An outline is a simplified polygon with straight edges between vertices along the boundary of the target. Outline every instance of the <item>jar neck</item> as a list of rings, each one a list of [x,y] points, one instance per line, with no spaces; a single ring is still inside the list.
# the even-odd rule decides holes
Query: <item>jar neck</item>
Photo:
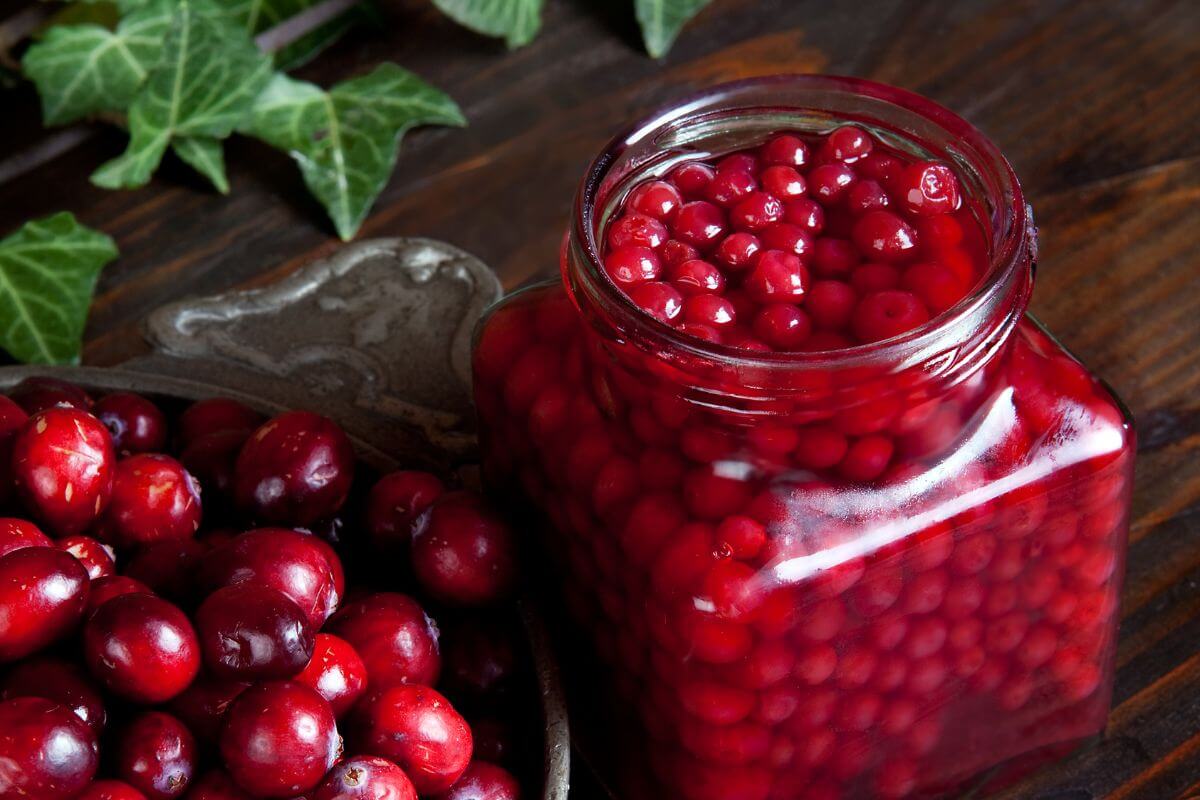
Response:
[[[711,406],[743,410],[776,402],[829,404],[833,390],[862,394],[878,380],[892,384],[900,374],[909,390],[923,383],[930,394],[965,380],[997,356],[1028,305],[1036,256],[1035,229],[1013,170],[993,144],[967,122],[927,99],[898,89],[856,79],[799,75],[758,78],[719,86],[648,116],[614,139],[593,162],[580,185],[561,260],[563,282],[576,307],[614,356],[679,384],[680,393]],[[641,312],[609,279],[601,263],[600,245],[605,228],[630,188],[650,176],[661,176],[683,161],[710,158],[755,145],[781,130],[821,134],[847,122],[863,127],[889,146],[918,158],[952,163],[976,212],[988,246],[989,266],[976,289],[954,307],[918,328],[886,341],[834,351],[810,353],[758,353],[693,339]]]

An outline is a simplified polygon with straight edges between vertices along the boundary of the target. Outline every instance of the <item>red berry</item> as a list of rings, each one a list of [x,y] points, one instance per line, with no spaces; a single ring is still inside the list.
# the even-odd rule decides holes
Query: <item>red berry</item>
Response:
[[[765,250],[779,250],[805,259],[809,258],[814,245],[812,235],[806,230],[800,226],[785,222],[775,222],[767,225],[758,233]]]
[[[852,321],[854,332],[860,341],[868,343],[892,338],[920,326],[929,320],[929,313],[919,299],[911,293],[897,290],[885,290],[866,295],[860,301],[853,314]]]
[[[682,206],[671,225],[673,237],[698,248],[701,252],[705,252],[717,243],[727,229],[725,216],[721,209],[711,203],[704,201],[692,201]]]
[[[846,278],[859,262],[860,256],[851,243],[847,240],[828,237],[823,237],[816,240],[814,244],[812,260],[812,268],[817,275],[827,278]]]
[[[312,688],[293,681],[276,681],[257,684],[239,695],[230,707],[220,736],[219,749],[226,768],[235,783],[253,796],[265,798],[289,798],[309,792],[317,786],[340,754],[340,741],[334,715],[328,703]]]
[[[796,170],[789,166],[778,165],[765,168],[759,178],[766,192],[782,201],[789,201],[803,196],[807,190],[807,185],[802,175]]]
[[[869,134],[860,128],[850,125],[843,125],[831,132],[825,140],[822,154],[834,160],[851,163],[856,161],[871,153],[873,142]]]
[[[630,245],[612,250],[604,257],[605,270],[616,285],[623,290],[627,291],[640,284],[658,279],[662,273],[662,266],[660,260],[653,250],[647,247]]]
[[[881,209],[890,206],[890,199],[883,188],[877,181],[868,179],[856,182],[847,193],[846,200],[846,207],[853,213],[860,214],[870,210]]]
[[[796,302],[805,295],[809,281],[807,272],[796,255],[778,250],[770,250],[761,254],[756,265],[746,279],[744,289],[751,298],[760,303]]]
[[[844,163],[827,163],[814,167],[808,174],[809,191],[810,195],[828,207],[836,204],[843,198],[857,179],[855,171]]]
[[[72,536],[61,539],[56,543],[58,547],[74,556],[86,569],[91,580],[114,575],[115,571],[114,555],[111,548],[92,538],[85,536]]]
[[[12,460],[12,445],[17,433],[28,418],[27,413],[8,397],[0,396],[0,504],[7,504],[15,487]]]
[[[0,558],[0,663],[17,660],[38,651],[71,631],[81,619],[87,603],[89,578],[83,566],[70,554],[53,548],[32,547],[16,550]]]
[[[86,411],[91,408],[92,402],[86,391],[75,384],[48,376],[32,376],[22,380],[9,393],[9,397],[30,416],[50,408],[59,407],[73,408]]]
[[[519,783],[507,770],[487,762],[476,759],[471,762],[467,769],[449,790],[437,796],[434,800],[520,800],[521,794]]]
[[[128,594],[113,598],[99,607],[85,625],[83,635],[84,656],[92,674],[112,692],[135,702],[149,704],[164,702],[183,691],[198,673],[200,664],[200,650],[195,631],[182,611],[164,600],[149,594]]]
[[[312,687],[328,701],[336,717],[340,718],[349,711],[366,689],[367,681],[367,669],[357,651],[345,640],[328,633],[317,633],[312,658],[294,680]]]
[[[719,293],[724,289],[725,281],[723,274],[711,263],[698,259],[690,259],[668,269],[668,277],[673,286],[682,294],[687,296],[710,293]]]
[[[4,765],[0,777],[0,796],[7,800],[34,798],[38,800],[66,800],[73,798],[89,784],[98,767],[99,751],[95,733],[67,708],[43,698],[23,697],[0,703],[0,764]]]
[[[917,162],[906,167],[898,178],[896,194],[902,205],[911,213],[924,216],[947,213],[957,209],[961,201],[958,180],[953,171],[948,165],[934,162]]]
[[[610,248],[615,249],[630,246],[639,246],[654,249],[663,245],[669,238],[667,229],[662,222],[642,214],[630,213],[615,221],[608,230],[607,241]]]
[[[443,696],[431,688],[413,685],[398,685],[381,691],[373,691],[356,707],[352,721],[359,746],[393,761],[405,771],[420,794],[435,794],[448,790],[465,772],[472,754],[472,734],[466,722]]]
[[[733,305],[727,298],[709,294],[691,296],[684,300],[682,317],[687,323],[699,325],[707,325],[720,330],[732,325],[736,320],[736,313]]]
[[[69,709],[99,737],[104,728],[107,716],[103,699],[81,668],[73,663],[59,659],[38,657],[24,660],[12,668],[0,686],[0,700],[9,700],[19,697],[42,697]]]
[[[825,229],[825,213],[823,207],[817,202],[811,198],[803,197],[786,202],[785,206],[784,221],[803,230],[812,236],[818,236]]]
[[[366,521],[367,530],[376,546],[384,551],[391,551],[398,547],[407,548],[411,536],[413,522],[444,493],[445,488],[440,479],[430,473],[413,470],[392,472],[380,479],[372,488],[367,500]]]
[[[800,167],[805,165],[809,158],[809,149],[807,144],[799,137],[789,134],[781,134],[773,137],[761,146],[759,153],[763,163],[770,165],[783,165],[793,167]]]
[[[187,800],[254,800],[251,796],[239,788],[225,770],[215,769],[208,772],[195,782],[192,789],[187,796]]]
[[[748,194],[734,205],[729,214],[730,223],[736,229],[746,231],[759,231],[768,225],[782,220],[784,211],[782,202],[774,196],[765,192],[757,191]]]
[[[66,407],[53,407],[35,414],[25,422],[13,441],[13,470],[18,490],[32,514],[56,535],[69,535],[84,532],[100,515],[109,501],[112,488],[115,459],[109,434],[103,424],[85,411]]]
[[[875,263],[866,263],[855,269],[849,278],[852,286],[860,295],[864,295],[880,291],[899,288],[901,280],[901,273],[897,268],[889,264]]]
[[[896,214],[885,210],[872,210],[861,215],[854,224],[852,231],[852,238],[855,245],[866,258],[891,263],[905,261],[915,256],[917,249],[917,235],[915,229]]]
[[[347,497],[353,477],[355,458],[351,444],[343,431],[329,419],[310,412],[290,411],[279,415],[257,429],[243,447],[236,464],[234,478],[234,493],[239,506],[254,518],[274,523],[308,526],[337,513]]]
[[[121,781],[104,779],[92,782],[73,800],[148,800],[145,795],[127,783]]]
[[[485,509],[471,504],[436,503],[414,533],[412,541],[412,562],[415,575],[422,588],[437,599],[450,604],[472,606],[495,602],[510,590],[515,579],[516,564],[514,539],[507,525]]]
[[[401,683],[432,685],[437,681],[441,665],[438,643],[439,633],[437,627],[417,602],[404,595],[396,593],[378,593],[347,604],[329,621],[328,630],[347,641],[358,652],[366,667],[370,689],[375,690]]]
[[[194,617],[207,674],[219,679],[250,681],[292,677],[305,668],[313,654],[315,636],[304,611],[286,595],[275,589],[255,584],[241,583],[218,589],[201,604]]]
[[[115,770],[119,777],[140,791],[151,800],[169,800],[180,797],[189,789],[196,770],[197,752],[194,738],[182,722],[169,714],[158,712],[146,712],[135,718],[123,731],[116,750]]]
[[[754,319],[752,325],[755,335],[761,340],[777,350],[794,350],[800,347],[812,332],[812,324],[807,314],[797,306],[785,303],[773,303],[762,307]]]
[[[809,288],[805,303],[805,310],[816,326],[835,330],[845,328],[849,323],[857,302],[857,293],[849,284],[836,280],[817,280]]]
[[[679,316],[682,309],[683,297],[680,292],[668,283],[658,281],[642,283],[629,290],[628,296],[644,313],[664,323],[669,323]]]
[[[20,549],[31,547],[53,547],[55,543],[34,524],[27,520],[11,517],[2,517],[0,521],[0,557]]]
[[[416,791],[408,777],[400,767],[388,760],[373,756],[359,756],[338,762],[312,794],[313,800],[417,800]],[[481,794],[477,800],[487,800]]]
[[[902,277],[902,286],[920,298],[932,314],[940,314],[957,304],[966,294],[968,287],[950,270],[943,265],[933,262],[920,262],[907,268]]]
[[[672,170],[669,176],[670,180],[684,193],[691,196],[701,195],[715,175],[715,170],[708,166],[697,162],[692,162],[680,165]]]
[[[758,183],[751,171],[742,169],[718,169],[717,173],[707,186],[706,191],[707,198],[714,203],[727,208],[733,207],[752,195],[758,189]]]
[[[252,432],[245,430],[226,430],[197,437],[180,452],[179,460],[190,474],[201,483],[207,502],[211,506],[214,499],[229,500],[232,493],[234,471],[238,454]]]
[[[115,451],[121,455],[160,451],[165,447],[167,437],[167,426],[165,416],[154,403],[140,395],[126,392],[107,395],[95,403],[92,413],[109,429]]]
[[[91,615],[98,607],[112,598],[126,594],[141,593],[152,593],[151,589],[145,584],[131,577],[119,575],[97,577],[91,581],[87,610],[87,616]]]
[[[197,738],[206,745],[215,744],[223,725],[228,708],[238,696],[252,684],[236,681],[222,681],[201,677],[192,683],[187,689],[172,700],[169,709],[171,713],[178,717]]]
[[[676,213],[683,203],[680,192],[673,184],[660,180],[652,180],[639,185],[631,191],[625,203],[626,207],[636,212],[661,220],[668,220]]]
[[[250,432],[259,427],[264,421],[263,415],[234,399],[218,397],[201,400],[194,403],[181,414],[178,423],[178,436],[181,446],[185,448],[203,437],[223,432],[238,431]]]

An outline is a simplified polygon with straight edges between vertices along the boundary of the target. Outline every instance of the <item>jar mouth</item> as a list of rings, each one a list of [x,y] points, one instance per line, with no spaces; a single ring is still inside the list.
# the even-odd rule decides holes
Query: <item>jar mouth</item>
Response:
[[[974,126],[944,107],[915,93],[864,79],[837,76],[782,74],[746,79],[714,86],[654,111],[617,134],[591,163],[576,195],[571,234],[566,245],[578,269],[570,270],[564,257],[564,282],[577,305],[581,291],[626,334],[645,347],[672,351],[719,367],[788,370],[835,368],[885,363],[912,364],[946,351],[948,342],[966,342],[980,334],[982,328],[1011,327],[1024,311],[1029,295],[1028,266],[1036,254],[1032,219],[1014,170],[996,146]],[[759,352],[693,338],[644,313],[611,281],[603,267],[599,237],[604,220],[598,218],[611,194],[652,173],[656,157],[668,147],[690,147],[690,160],[705,149],[696,145],[717,144],[731,134],[758,132],[763,139],[771,132],[796,127],[798,120],[824,131],[848,122],[863,126],[890,143],[951,163],[977,194],[989,218],[979,220],[987,235],[989,266],[971,292],[954,306],[921,325],[889,339],[835,350],[807,352]],[[778,119],[776,128],[762,124]],[[660,161],[658,175],[667,170]]]

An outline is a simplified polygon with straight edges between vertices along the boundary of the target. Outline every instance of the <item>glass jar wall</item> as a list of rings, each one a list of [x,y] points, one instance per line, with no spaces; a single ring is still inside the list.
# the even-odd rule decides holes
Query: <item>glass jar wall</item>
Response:
[[[1131,421],[1110,391],[1025,314],[1036,257],[1033,224],[1010,166],[983,136],[950,112],[910,93],[858,80],[786,75],[720,86],[642,121],[612,142],[584,176],[562,258],[562,281],[516,293],[493,310],[480,327],[473,361],[486,477],[492,491],[541,517],[572,613],[610,665],[614,689],[641,718],[648,761],[661,790],[688,800],[933,797],[961,789],[997,767],[1026,768],[1037,754],[1056,753],[1102,730],[1109,706],[1133,457]],[[640,309],[605,271],[602,242],[633,188],[679,167],[756,147],[781,132],[817,138],[849,122],[898,155],[951,164],[962,186],[965,239],[976,238],[984,269],[976,286],[952,307],[896,337],[834,350],[763,352],[691,336]]]

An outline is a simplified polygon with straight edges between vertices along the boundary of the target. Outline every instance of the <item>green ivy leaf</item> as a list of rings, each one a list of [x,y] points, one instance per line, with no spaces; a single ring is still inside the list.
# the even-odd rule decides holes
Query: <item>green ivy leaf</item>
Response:
[[[228,194],[229,186],[225,171],[223,144],[221,140],[209,137],[197,136],[195,137],[178,137],[172,143],[172,150],[182,160],[206,178],[222,194]]]
[[[531,42],[540,28],[543,0],[433,0],[435,6],[452,19],[470,29],[485,35],[504,38],[509,48],[516,48]]]
[[[245,116],[270,76],[270,59],[258,51],[248,33],[223,19],[210,3],[199,0],[177,0],[177,10],[166,37],[161,58],[137,94],[129,110],[130,142],[125,153],[99,168],[92,176],[93,183],[105,188],[132,188],[146,184],[170,143],[177,137],[226,138]]]
[[[397,158],[400,140],[407,130],[420,124],[465,125],[465,119],[455,103],[446,95],[395,64],[384,63],[367,75],[342,82],[328,90],[277,73],[257,100],[243,131],[289,153],[298,164],[308,189],[324,204],[342,240],[351,239],[389,178]]]
[[[635,8],[637,19],[641,28],[645,45],[650,55],[658,59],[668,52],[683,26],[712,0],[635,0]]]
[[[79,224],[70,213],[59,213],[27,224],[0,242],[0,341],[0,345],[19,361],[26,363],[78,363],[82,344],[82,334],[96,281],[102,267],[117,256],[117,250],[110,237]]]
[[[61,124],[101,112],[123,112],[127,109],[161,53],[163,37],[170,23],[174,7],[173,3],[162,0],[137,9],[124,18],[113,32],[99,25],[54,26],[48,29],[42,41],[30,46],[22,61],[23,72],[36,84],[41,100],[45,124]]]

